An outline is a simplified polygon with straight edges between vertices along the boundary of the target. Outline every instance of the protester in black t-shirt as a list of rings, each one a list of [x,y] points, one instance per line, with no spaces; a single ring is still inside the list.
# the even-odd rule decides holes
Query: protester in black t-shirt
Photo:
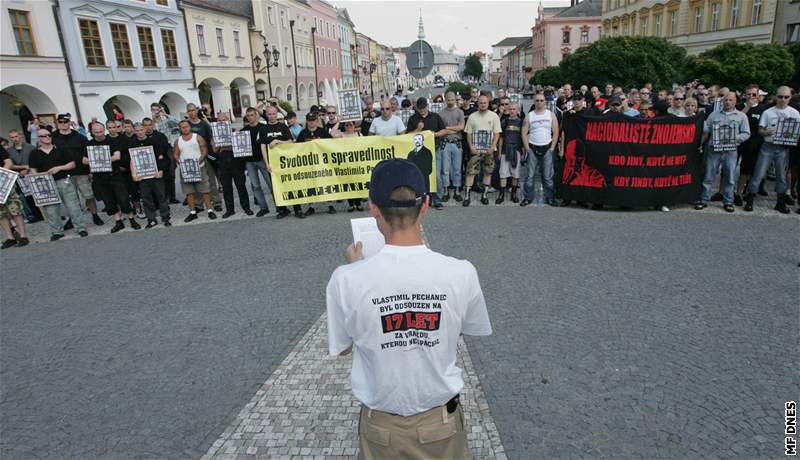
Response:
[[[170,219],[170,211],[164,189],[163,177],[170,164],[170,146],[157,141],[155,138],[147,136],[145,127],[138,123],[134,125],[136,134],[128,148],[147,146],[152,146],[156,160],[157,174],[155,178],[144,179],[134,175],[133,180],[138,183],[143,205],[148,222],[145,228],[149,229],[157,225],[156,214],[156,208],[158,208],[162,222],[165,227],[171,226]]]
[[[88,142],[88,146],[104,145],[109,147],[112,163],[112,172],[92,172],[93,182],[96,184],[100,199],[104,202],[106,215],[113,216],[115,224],[109,233],[115,233],[123,229],[122,213],[127,214],[132,229],[141,229],[140,225],[136,222],[134,213],[129,201],[127,186],[122,168],[127,170],[130,159],[128,156],[127,147],[121,148],[119,136],[113,138],[106,136],[104,127],[100,122],[90,124],[89,128],[92,138]],[[88,164],[88,154],[85,150],[82,162]],[[113,126],[114,121],[109,121]]]
[[[312,112],[309,112],[306,117],[306,127],[298,134],[297,142],[305,142],[318,139],[324,139],[333,138],[325,128],[318,126],[319,122],[319,117]],[[332,204],[328,204],[328,212],[331,214],[335,214],[336,210]],[[307,215],[311,215],[315,213],[315,210],[313,206],[309,206],[306,212]]]
[[[739,206],[743,206],[743,201],[742,197],[745,192],[747,184],[754,171],[757,158],[764,138],[758,134],[759,123],[761,115],[770,105],[759,102],[759,89],[758,85],[749,85],[745,90],[744,99],[742,103],[738,104],[737,109],[744,113],[747,117],[751,135],[750,138],[738,146],[738,153],[741,159],[740,170],[740,174],[734,196],[734,205]],[[712,198],[716,198],[716,195],[720,195],[721,201],[721,193],[717,193]]]
[[[173,159],[169,156],[170,163],[168,167],[164,172],[163,180],[168,204],[177,204],[180,202],[175,199],[175,170],[177,165]],[[147,137],[154,137],[154,143],[159,143],[166,147],[169,150],[172,144],[166,134],[156,130],[154,121],[151,118],[147,117],[142,120],[142,124],[146,129]]]
[[[276,106],[268,106],[265,111],[267,122],[264,129],[264,144],[266,144],[267,168],[271,173],[271,168],[268,162],[269,158],[268,153],[270,147],[281,144],[294,142],[294,138],[289,128],[285,123],[278,121],[278,111]],[[277,218],[282,219],[291,213],[286,206],[276,206],[277,214]],[[304,218],[305,216],[300,205],[294,205],[293,210],[297,218]],[[274,186],[270,180],[270,185],[273,198],[275,197]]]
[[[223,195],[226,211],[222,216],[223,220],[228,218],[235,214],[235,208],[233,196],[233,187],[235,182],[240,204],[246,215],[254,215],[250,207],[249,195],[246,188],[245,167],[245,162],[243,158],[233,158],[232,145],[219,146],[212,140],[212,147],[218,159],[219,171],[223,189]],[[226,112],[220,112],[219,116],[217,121],[221,123],[229,122],[229,118]]]
[[[432,131],[437,138],[450,134],[445,123],[437,113],[430,112],[428,108],[428,102],[424,97],[420,97],[416,103],[417,112],[410,117],[407,126],[407,133],[426,131],[424,130]],[[433,207],[437,209],[442,209],[442,193],[437,192],[430,195],[433,201]],[[441,148],[437,145],[435,154],[436,158],[435,162],[437,169],[441,166]],[[429,179],[426,176],[426,185]],[[437,171],[436,177],[440,176]]]
[[[52,133],[52,142],[54,146],[63,151],[76,163],[76,167],[72,170],[70,174],[77,190],[79,194],[84,201],[87,209],[92,214],[92,219],[94,224],[99,226],[105,224],[97,213],[97,206],[92,187],[89,168],[81,162],[87,141],[87,138],[71,128],[71,115],[68,113],[57,115],[57,123],[58,129]]]
[[[53,145],[50,131],[46,129],[38,129],[39,148],[31,152],[29,163],[32,174],[40,173],[52,175],[56,185],[56,189],[62,204],[45,205],[41,207],[47,218],[52,241],[62,238],[65,225],[61,218],[61,207],[65,208],[75,228],[81,237],[89,236],[86,230],[84,214],[80,205],[77,191],[70,177],[71,170],[75,168],[75,161],[65,152]]]
[[[245,124],[240,131],[246,131],[250,133],[251,140],[252,154],[250,157],[245,157],[245,166],[255,200],[260,209],[255,215],[260,218],[270,212],[264,192],[265,189],[271,189],[271,180],[269,172],[266,165],[266,145],[267,141],[266,130],[266,125],[259,123],[259,116],[258,112],[255,108],[249,107],[245,113]],[[262,187],[259,176],[263,179],[264,187]]]

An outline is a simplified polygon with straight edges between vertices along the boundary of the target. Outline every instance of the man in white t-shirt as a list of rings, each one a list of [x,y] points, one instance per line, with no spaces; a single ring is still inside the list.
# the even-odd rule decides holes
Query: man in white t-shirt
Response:
[[[492,330],[476,270],[471,263],[433,252],[423,244],[420,221],[430,208],[423,175],[414,163],[403,159],[391,159],[380,162],[373,170],[369,194],[369,207],[387,244],[374,256],[363,260],[360,241],[348,247],[346,254],[349,263],[334,270],[327,289],[329,352],[335,356],[354,352],[351,380],[352,392],[362,403],[359,425],[360,458],[471,458],[467,445],[463,414],[458,396],[464,385],[461,369],[456,366],[457,343],[460,335],[490,335]]]
[[[389,103],[385,101],[381,101],[381,117],[375,118],[372,122],[369,129],[369,135],[392,136],[405,133],[406,129],[400,117],[393,114],[392,109]]]
[[[750,180],[747,189],[745,211],[752,211],[754,195],[758,190],[759,185],[766,175],[770,165],[774,164],[775,176],[775,190],[777,194],[777,201],[775,209],[781,213],[790,213],[788,205],[793,205],[794,201],[788,193],[786,174],[790,149],[797,145],[800,132],[800,113],[788,105],[791,97],[791,88],[787,86],[782,86],[777,89],[776,105],[764,111],[761,115],[759,122],[759,134],[765,138],[758,156],[753,175]]]

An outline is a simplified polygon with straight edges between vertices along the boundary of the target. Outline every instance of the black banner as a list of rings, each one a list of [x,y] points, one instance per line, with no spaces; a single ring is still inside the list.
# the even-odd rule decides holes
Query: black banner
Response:
[[[700,154],[698,148],[703,128],[694,117],[683,118],[643,119],[621,115],[602,116],[572,116],[565,120],[564,170],[559,190],[561,198],[594,203],[630,207],[668,205],[693,202],[698,198],[702,182]]]

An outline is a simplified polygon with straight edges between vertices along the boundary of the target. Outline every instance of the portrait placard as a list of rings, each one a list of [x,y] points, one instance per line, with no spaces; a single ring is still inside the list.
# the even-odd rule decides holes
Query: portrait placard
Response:
[[[214,144],[219,147],[225,147],[233,145],[231,139],[232,134],[232,130],[230,122],[212,122],[212,133]]]
[[[773,137],[773,144],[787,146],[796,146],[800,137],[800,120],[792,118],[782,118],[778,119]]]
[[[520,102],[520,94],[516,93],[509,93],[508,96],[510,103],[515,104],[519,104]]]
[[[402,121],[405,126],[407,126],[410,118],[413,114],[413,110],[405,109],[407,110],[401,110],[400,112],[400,116]]]
[[[232,133],[231,140],[232,144],[233,156],[235,158],[249,157],[253,155],[251,136],[249,131],[240,131]]]
[[[180,171],[181,177],[183,182],[188,183],[192,183],[201,182],[202,178],[202,172],[199,163],[197,159],[185,159],[180,161]]]
[[[339,122],[356,121],[362,120],[361,100],[358,89],[346,89],[338,91]]]
[[[737,149],[736,135],[738,131],[738,127],[736,123],[718,123],[713,125],[712,130],[712,149],[717,152],[726,151],[732,151]]]
[[[31,175],[27,176],[31,187],[31,193],[37,206],[45,206],[49,205],[60,204],[61,201],[55,181],[52,175],[48,174],[41,174],[39,175]]]
[[[29,179],[25,176],[20,176],[17,180],[17,184],[18,184],[23,195],[27,196],[31,196],[32,192],[30,183]]]
[[[16,172],[0,167],[0,204],[5,204],[8,198],[14,187],[14,185],[20,175]]]
[[[153,146],[142,146],[140,147],[133,147],[129,148],[129,153],[131,160],[133,169],[132,173],[142,179],[156,178],[158,170]]]
[[[86,147],[87,151],[87,156],[89,161],[90,171],[91,173],[112,172],[112,163],[110,149],[109,145],[91,145]]]
[[[493,137],[492,131],[488,130],[473,130],[472,133],[472,141],[473,147],[477,150],[485,153],[489,151]]]
[[[440,102],[433,102],[429,104],[430,111],[434,113],[439,113],[443,110],[444,106],[444,103]]]

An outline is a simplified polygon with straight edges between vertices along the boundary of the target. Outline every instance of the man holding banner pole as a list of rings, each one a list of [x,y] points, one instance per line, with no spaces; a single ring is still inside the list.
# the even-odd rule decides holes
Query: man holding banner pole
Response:
[[[739,145],[747,140],[750,136],[749,124],[746,116],[735,108],[737,100],[736,93],[732,91],[724,95],[722,110],[713,112],[707,117],[704,123],[701,147],[711,137],[711,141],[706,158],[706,167],[701,200],[696,203],[694,209],[699,210],[705,209],[711,198],[713,184],[719,169],[720,163],[722,163],[722,181],[724,185],[723,198],[723,206],[726,212],[735,212],[734,203],[735,171],[738,157],[737,150]]]
[[[432,131],[435,137],[439,138],[451,133],[440,116],[436,113],[429,111],[427,99],[421,96],[416,103],[417,112],[409,118],[407,129],[406,133],[418,133],[427,130]],[[433,201],[433,207],[439,209],[443,209],[441,193],[432,193],[431,197]],[[436,178],[440,177],[439,171],[441,171],[441,149],[436,147],[436,162],[437,171]]]

